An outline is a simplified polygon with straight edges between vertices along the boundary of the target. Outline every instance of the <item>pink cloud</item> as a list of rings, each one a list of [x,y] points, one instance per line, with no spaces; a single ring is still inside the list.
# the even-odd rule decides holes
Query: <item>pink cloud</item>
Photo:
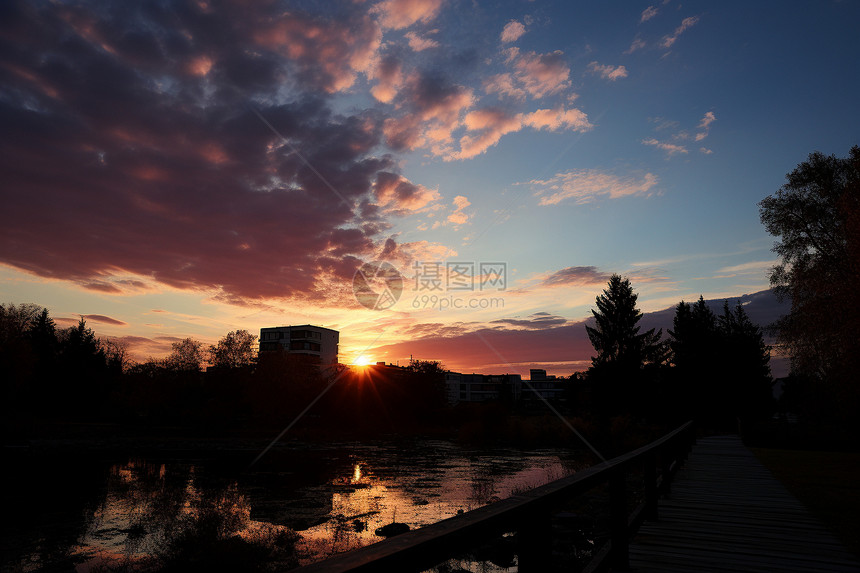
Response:
[[[709,132],[709,128],[712,122],[716,121],[715,113],[708,111],[704,116],[700,122],[698,126],[702,131],[696,134],[695,141],[700,141],[704,139],[708,136]]]
[[[379,81],[376,85],[371,88],[371,94],[379,101],[385,103],[390,103],[397,94],[403,80],[400,61],[392,57],[381,58],[374,70],[373,76]]]
[[[405,34],[409,45],[412,50],[418,52],[428,49],[439,47],[441,45],[435,40],[420,36],[416,32],[410,31]]]
[[[690,17],[684,18],[680,24],[671,35],[664,37],[661,46],[665,48],[671,48],[680,35],[698,22],[699,18],[694,16]]]
[[[557,204],[567,200],[572,200],[578,204],[588,203],[603,197],[614,199],[622,197],[640,195],[648,195],[650,191],[658,182],[657,176],[647,172],[642,178],[622,177],[596,170],[580,169],[559,173],[547,180],[533,180],[527,183],[533,188],[536,196],[540,197],[539,204],[544,206]]]
[[[640,19],[640,23],[643,23],[651,19],[657,15],[658,9],[653,6],[648,6],[641,14]]]
[[[505,328],[501,326],[493,328],[479,328],[466,332],[443,325],[423,325],[405,342],[386,345],[373,349],[373,354],[394,360],[412,355],[423,360],[440,360],[446,368],[459,372],[519,373],[527,379],[529,367],[540,367],[548,363],[562,363],[558,368],[569,367],[569,371],[556,371],[560,374],[569,374],[576,370],[585,370],[590,364],[589,358],[593,352],[582,322],[554,328]],[[425,336],[418,337],[419,332]]]
[[[128,323],[108,316],[97,314],[89,314],[85,315],[82,315],[85,320],[89,322],[114,325],[115,326],[127,326]]]
[[[571,86],[569,78],[570,69],[565,61],[563,52],[558,51],[542,54],[530,52],[519,55],[518,51],[512,54],[514,67],[516,71],[516,77],[526,91],[534,98],[539,98],[557,93]]]
[[[440,196],[438,191],[429,189],[421,185],[415,185],[402,176],[394,173],[386,172],[379,172],[374,185],[374,193],[380,204],[390,210],[401,210],[418,211],[434,201],[438,200]]]
[[[379,14],[382,25],[387,28],[396,29],[406,28],[418,22],[427,23],[433,20],[437,16],[444,0],[384,0],[374,6],[371,11]]]
[[[465,213],[464,210],[471,204],[465,196],[461,196],[457,195],[452,202],[455,207],[455,211],[450,214],[447,218],[448,222],[458,225],[462,225],[468,222],[470,215]]]
[[[630,43],[630,47],[623,51],[626,54],[631,54],[634,52],[643,48],[647,45],[644,40],[640,38],[636,38]]]
[[[521,23],[515,20],[510,20],[504,27],[500,37],[501,43],[507,43],[514,42],[524,35],[526,31],[525,26]]]
[[[580,110],[575,108],[567,109],[563,107],[552,109],[540,109],[523,116],[523,120],[524,124],[537,129],[547,129],[551,131],[556,131],[562,129],[568,129],[573,131],[584,132],[588,131],[594,127],[589,121],[586,114]]]
[[[397,103],[403,114],[398,117],[385,120],[384,131],[387,143],[396,150],[413,149],[423,146],[430,146],[435,155],[445,155],[449,153],[454,131],[460,126],[462,117],[476,100],[472,90],[463,86],[451,83],[436,75],[415,72],[409,77],[399,95]]]
[[[298,74],[308,81],[316,84],[326,91],[332,93],[347,89],[353,85],[357,72],[369,71],[381,45],[382,33],[377,24],[367,15],[354,14],[351,21],[325,20],[304,16],[298,13],[290,13],[277,18],[271,18],[252,23],[253,39],[258,46],[280,53],[296,66]]]
[[[628,74],[626,68],[622,65],[618,66],[602,65],[595,61],[593,61],[588,65],[588,69],[594,73],[599,75],[604,79],[614,81],[618,79],[627,77]]]
[[[662,142],[654,138],[642,140],[643,144],[656,147],[667,152],[667,156],[671,156],[680,153],[685,154],[689,151],[683,146],[666,142]]]
[[[610,274],[600,271],[594,266],[578,266],[561,269],[549,275],[542,283],[545,286],[553,287],[558,286],[573,286],[604,285],[608,282],[611,276]]]
[[[527,94],[524,88],[517,85],[514,76],[510,73],[502,73],[491,76],[484,81],[484,88],[487,94],[497,93],[517,100],[525,100]]]
[[[466,134],[460,140],[460,151],[452,156],[452,158],[465,159],[473,157],[483,153],[490,147],[496,144],[504,134],[520,130],[522,126],[522,118],[497,109],[485,109],[468,113],[463,123],[470,132],[481,132],[476,134]]]

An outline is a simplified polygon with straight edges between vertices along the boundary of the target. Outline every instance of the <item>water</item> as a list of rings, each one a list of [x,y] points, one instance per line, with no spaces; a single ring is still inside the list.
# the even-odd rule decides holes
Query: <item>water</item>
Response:
[[[16,464],[14,489],[9,491],[4,518],[3,571],[87,571],[120,564],[130,568],[144,568],[191,516],[207,510],[217,514],[219,526],[246,538],[296,531],[295,555],[301,565],[381,540],[375,530],[396,521],[416,529],[567,475],[580,468],[573,453],[564,450],[468,449],[443,440],[417,440],[327,444],[290,443],[276,446],[259,463],[249,467],[259,445],[231,446],[215,455],[188,456],[188,451],[133,457],[26,455]],[[483,566],[474,570],[505,570]]]

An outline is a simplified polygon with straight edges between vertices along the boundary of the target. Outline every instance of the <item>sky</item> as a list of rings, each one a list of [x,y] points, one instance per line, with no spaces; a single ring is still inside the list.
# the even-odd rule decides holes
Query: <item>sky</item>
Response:
[[[845,157],[860,135],[860,34],[860,3],[853,1],[763,2],[615,2],[432,0],[214,2],[10,2],[0,6],[0,301],[45,305],[61,327],[84,317],[99,336],[123,340],[136,360],[166,355],[172,343],[189,336],[210,344],[231,330],[311,323],[339,330],[341,362],[435,360],[456,371],[519,372],[538,365],[560,375],[587,368],[590,354],[581,327],[613,272],[630,278],[643,312],[663,311],[682,300],[736,298],[767,290],[773,240],[760,225],[757,203],[780,188],[787,173],[814,151]]]

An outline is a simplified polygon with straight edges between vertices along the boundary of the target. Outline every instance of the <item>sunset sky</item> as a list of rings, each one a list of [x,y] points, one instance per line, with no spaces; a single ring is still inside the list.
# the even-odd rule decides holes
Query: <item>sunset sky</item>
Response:
[[[433,0],[221,2],[2,2],[0,17],[0,301],[46,305],[62,327],[84,316],[99,336],[124,339],[136,359],[164,355],[172,342],[190,336],[209,343],[233,329],[312,323],[341,331],[341,362],[352,362],[362,353],[374,360],[434,359],[460,371],[519,371],[540,363],[560,375],[587,368],[590,349],[570,339],[615,271],[630,278],[644,312],[665,309],[684,299],[734,297],[767,289],[773,242],[759,222],[757,203],[784,183],[784,176],[813,151],[845,156],[860,136],[860,1],[754,2],[616,2]],[[354,272],[367,261],[388,261],[405,277],[402,295],[391,309],[365,309],[353,297]],[[440,275],[440,290],[429,291],[427,279],[434,265],[474,269],[474,274]],[[504,266],[504,282],[487,282],[481,263]]]

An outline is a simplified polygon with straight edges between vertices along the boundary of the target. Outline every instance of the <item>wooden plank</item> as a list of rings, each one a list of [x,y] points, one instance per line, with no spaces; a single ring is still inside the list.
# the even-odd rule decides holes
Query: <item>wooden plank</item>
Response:
[[[734,572],[759,571],[860,572],[860,562],[850,553],[773,477],[735,435],[700,439],[684,468],[680,470],[672,486],[671,495],[659,501],[659,521],[644,524],[630,546],[630,569],[637,572],[666,571],[691,571]]]

